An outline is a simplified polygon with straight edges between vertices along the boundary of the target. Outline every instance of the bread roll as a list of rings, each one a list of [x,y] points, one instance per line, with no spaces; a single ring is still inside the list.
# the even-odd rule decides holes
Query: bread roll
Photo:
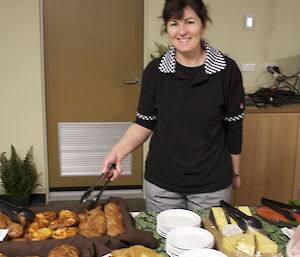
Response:
[[[89,211],[85,214],[79,215],[79,219],[81,220],[79,226],[79,233],[87,237],[93,237],[100,236],[106,233],[106,224],[105,215],[103,211],[98,207],[94,209]]]
[[[80,252],[79,251],[76,247],[69,245],[63,244],[65,245],[61,245],[54,248],[49,252],[48,257],[78,257],[80,256]]]
[[[107,203],[104,207],[104,211],[106,219],[107,231],[107,235],[112,236],[116,236],[125,232],[123,221],[121,213],[121,207],[114,203],[109,202],[111,203]]]

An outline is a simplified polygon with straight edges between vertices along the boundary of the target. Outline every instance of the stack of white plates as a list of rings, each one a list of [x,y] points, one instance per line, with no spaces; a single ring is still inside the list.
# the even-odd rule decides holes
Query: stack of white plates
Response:
[[[179,257],[184,253],[190,250],[200,248],[205,249],[209,249],[213,248],[215,242],[213,235],[209,231],[202,228],[196,227],[180,227],[182,228],[177,228],[168,233],[166,239],[166,253],[171,257]]]
[[[228,256],[218,250],[210,249],[195,249],[187,251],[186,252],[178,256],[181,257],[200,257],[198,256],[205,257],[226,257]]]
[[[201,225],[201,217],[197,214],[191,211],[182,209],[172,209],[161,212],[157,216],[157,223],[156,230],[158,234],[165,238],[170,231],[176,228],[189,226],[190,227],[200,227]]]

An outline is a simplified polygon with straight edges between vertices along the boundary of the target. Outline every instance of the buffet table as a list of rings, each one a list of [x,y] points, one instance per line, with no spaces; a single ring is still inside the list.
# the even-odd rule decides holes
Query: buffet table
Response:
[[[136,225],[135,223],[136,228],[146,231],[150,231],[153,232],[154,237],[158,240],[159,244],[159,247],[155,250],[158,252],[167,256],[168,256],[165,251],[165,239],[160,236],[156,231],[156,217],[158,213],[159,212],[141,212],[135,217]],[[262,219],[256,215],[254,213],[254,216],[261,220],[263,224],[264,230],[271,239],[278,244],[280,250],[285,257],[286,255],[286,245],[289,240],[287,236],[282,233],[279,227],[268,222]],[[207,218],[208,218],[209,214],[209,210],[200,210],[195,212],[200,215],[202,219]]]

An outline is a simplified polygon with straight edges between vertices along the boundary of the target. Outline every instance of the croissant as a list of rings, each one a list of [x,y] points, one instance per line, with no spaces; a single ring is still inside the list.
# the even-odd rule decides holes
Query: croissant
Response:
[[[48,257],[79,257],[80,252],[79,251],[76,247],[69,245],[61,245],[54,248],[49,252]]]
[[[52,234],[52,230],[49,228],[42,228],[38,230],[33,232],[34,233],[27,234],[28,239],[33,241],[44,240],[50,238]]]
[[[57,219],[57,213],[52,211],[45,211],[47,212],[43,212],[35,214],[35,221],[40,221],[45,220],[49,222],[53,221],[53,220]]]
[[[24,233],[24,229],[23,226],[17,223],[12,223],[6,227],[8,228],[6,229],[10,229],[9,230],[8,234],[9,238],[17,238],[21,237]]]
[[[59,213],[58,217],[60,218],[58,219],[72,218],[77,219],[77,215],[76,213],[69,210],[61,210]]]
[[[3,229],[9,229],[8,236],[10,239],[15,238],[21,237],[24,233],[24,229],[22,225],[17,223],[14,223],[9,217],[2,213],[0,213],[0,228]]]
[[[73,236],[75,236],[78,232],[79,229],[76,227],[69,227],[65,228],[60,228],[56,230],[55,229],[52,233],[52,238],[57,239],[62,239],[67,238]]]
[[[105,218],[106,216],[107,231],[107,235],[112,236],[116,236],[125,232],[123,221],[121,213],[121,209],[117,204],[113,203],[108,203],[104,206]]]
[[[28,225],[27,230],[28,233],[32,233],[42,228],[48,227],[47,226],[47,224],[38,222],[39,221],[36,221],[32,222],[32,223]]]

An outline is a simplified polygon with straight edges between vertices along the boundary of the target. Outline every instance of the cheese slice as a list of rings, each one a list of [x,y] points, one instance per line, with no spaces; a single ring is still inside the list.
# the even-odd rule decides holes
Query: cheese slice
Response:
[[[255,241],[254,234],[252,233],[245,233],[241,239],[236,242],[235,246],[236,250],[240,251],[249,255],[249,256],[253,256],[255,253]]]
[[[253,229],[250,233],[254,234],[256,238],[257,250],[258,252],[263,253],[278,253],[278,245],[266,236],[259,232]]]
[[[247,206],[239,206],[238,209],[244,213],[249,216],[252,216],[252,213],[249,207]]]
[[[227,237],[223,237],[223,244],[224,248],[230,252],[233,252],[235,249],[236,243],[245,235],[243,234],[239,234],[235,235]]]
[[[223,226],[227,225],[228,223],[226,219],[225,214],[223,208],[219,207],[212,207],[212,212],[214,217],[219,230],[222,231]]]

